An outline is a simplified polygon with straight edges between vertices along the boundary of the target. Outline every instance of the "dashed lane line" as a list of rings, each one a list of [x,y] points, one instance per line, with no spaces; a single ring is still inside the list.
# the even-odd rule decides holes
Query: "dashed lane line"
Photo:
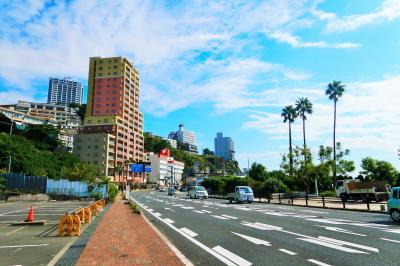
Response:
[[[400,243],[400,241],[391,239],[383,238],[379,238],[382,240],[393,242],[398,243]]]
[[[284,249],[279,249],[279,251],[280,251],[287,254],[292,256],[297,254],[297,253]]]
[[[32,244],[30,245],[26,245],[10,246],[0,246],[0,249],[11,248],[16,248],[31,247],[37,247],[42,246],[46,246],[49,244],[35,244],[37,245]]]
[[[155,216],[152,212],[149,212],[150,215],[152,215],[157,219],[158,219],[172,229],[202,249],[206,252],[210,254],[225,264],[229,266],[236,266],[238,265],[218,253],[212,249],[208,247],[202,243],[191,237],[185,233],[181,231],[176,227],[171,224],[169,224],[159,217]],[[141,204],[137,202],[139,206],[143,207],[142,204]],[[145,208],[143,209],[147,210],[149,209]],[[131,199],[133,199],[134,200],[135,199],[131,197]]]
[[[324,263],[314,259],[310,259],[306,260],[314,264],[321,266],[331,266],[331,265]]]
[[[181,231],[192,237],[194,237],[198,236],[198,234],[194,232],[187,228],[183,227],[184,228],[180,228]]]
[[[220,246],[217,246],[212,249],[228,259],[234,262],[238,265],[243,266],[248,266],[252,265],[252,263],[239,256],[224,248]]]

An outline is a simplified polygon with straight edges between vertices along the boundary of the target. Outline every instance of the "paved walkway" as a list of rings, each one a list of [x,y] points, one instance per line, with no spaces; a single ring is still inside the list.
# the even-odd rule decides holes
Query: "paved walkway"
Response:
[[[78,260],[77,265],[173,265],[184,265],[181,261],[170,248],[151,227],[144,219],[142,215],[134,214],[128,205],[124,205],[124,201],[118,201],[113,204],[100,222],[86,247]]]

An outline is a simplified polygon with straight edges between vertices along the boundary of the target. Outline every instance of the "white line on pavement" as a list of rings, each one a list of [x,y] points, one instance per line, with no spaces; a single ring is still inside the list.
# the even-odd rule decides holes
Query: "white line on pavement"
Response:
[[[201,210],[204,212],[209,213],[213,213],[211,211],[207,210]]]
[[[393,242],[398,243],[400,243],[400,241],[391,239],[383,238],[379,238],[382,240]]]
[[[311,243],[327,247],[345,252],[350,253],[356,253],[363,254],[367,254],[366,252],[357,250],[355,249],[344,247],[340,245],[335,244],[330,242],[326,242],[315,238],[299,238],[297,239],[302,240]]]
[[[168,218],[165,218],[164,221],[170,224],[174,223],[174,221]]]
[[[187,206],[183,206],[180,208],[185,209],[194,209],[194,207]]]
[[[29,208],[25,208],[25,209],[14,211],[3,213],[0,214],[0,216],[4,216],[4,215],[12,213],[20,212],[31,209]]]
[[[24,226],[24,227],[19,228],[10,232],[4,235],[10,235],[25,228],[28,226]]]
[[[34,245],[27,245],[11,246],[0,246],[0,249],[7,248],[13,248],[28,247],[35,247],[42,246],[46,246],[49,244],[38,244]]]
[[[306,260],[317,265],[324,266],[331,266],[331,265],[321,262],[317,260],[311,259]]]
[[[184,228],[180,228],[181,231],[192,237],[196,237],[198,234],[194,232],[187,228],[183,227]]]
[[[234,262],[238,265],[243,266],[248,266],[252,265],[252,263],[233,253],[228,250],[227,250],[220,246],[217,246],[212,249],[228,259]]]
[[[292,256],[297,254],[297,253],[284,249],[279,249],[279,251],[280,251],[287,254],[292,255]]]
[[[260,245],[271,246],[270,243],[270,242],[260,239],[259,239],[245,235],[233,232],[232,233],[249,241],[257,245]]]
[[[220,216],[226,217],[232,219],[239,219],[237,217],[226,215],[222,215]]]
[[[356,233],[353,232],[348,230],[336,227],[324,226],[319,225],[315,225],[313,226],[325,228],[327,230],[337,232],[348,234],[360,236],[365,236],[367,235]]]
[[[163,208],[167,210],[168,210],[172,212],[176,212],[172,209],[170,208],[165,207],[167,208]]]
[[[229,218],[217,215],[210,215],[213,217],[220,219],[231,219]]]
[[[379,252],[379,249],[363,245],[353,243],[339,240],[325,237],[319,236],[318,239],[322,239],[321,240],[330,242],[341,245],[345,245],[355,247],[366,250],[374,252]]]
[[[171,224],[169,224],[159,217],[155,216],[154,215],[153,213],[149,212],[149,214],[153,215],[153,216],[161,221],[171,228],[171,229],[175,231],[205,251],[224,263],[225,264],[229,266],[237,266],[236,264],[226,258],[208,247],[200,242],[181,231],[177,228]],[[135,199],[131,197],[131,199],[133,199],[134,200]],[[147,210],[147,208],[143,208],[146,210]],[[139,205],[142,207],[140,203]]]
[[[206,212],[198,210],[193,210],[194,212],[204,214]]]

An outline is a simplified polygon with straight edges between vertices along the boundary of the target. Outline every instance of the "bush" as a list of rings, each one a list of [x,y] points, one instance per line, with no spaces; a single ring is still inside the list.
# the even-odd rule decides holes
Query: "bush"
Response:
[[[118,186],[112,183],[109,183],[108,186],[108,199],[112,202],[114,202],[116,197],[118,193]]]
[[[131,201],[130,202],[130,206],[134,214],[135,213],[140,214],[141,211],[140,210],[139,204],[138,206],[135,202]]]
[[[336,192],[334,191],[326,191],[322,192],[319,194],[320,196],[329,197],[336,197]]]

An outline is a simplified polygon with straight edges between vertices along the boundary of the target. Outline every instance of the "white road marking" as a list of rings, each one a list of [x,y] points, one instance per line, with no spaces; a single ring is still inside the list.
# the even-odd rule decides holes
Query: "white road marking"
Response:
[[[280,251],[287,254],[292,255],[292,256],[297,254],[297,253],[284,249],[279,249],[279,251]]]
[[[148,211],[153,212],[155,210],[151,209],[148,209]]]
[[[0,249],[7,248],[15,248],[30,247],[35,247],[42,246],[46,246],[49,244],[39,244],[33,245],[34,244],[30,245],[26,245],[12,246],[0,246]]]
[[[184,228],[180,228],[181,231],[192,237],[196,237],[198,234],[194,232],[187,228],[183,227]]]
[[[194,209],[194,207],[187,206],[183,206],[180,208],[185,209]]]
[[[239,219],[237,217],[226,215],[221,215],[221,216],[232,219]]]
[[[330,238],[319,236],[318,239],[322,239],[322,240],[335,243],[341,245],[345,245],[355,247],[366,250],[379,253],[379,249],[372,247],[367,246],[353,243],[340,240]]]
[[[228,250],[227,250],[220,246],[217,246],[212,249],[217,252],[223,256],[234,262],[238,265],[243,266],[248,266],[252,265],[252,263],[233,253]]]
[[[20,212],[31,209],[29,208],[25,208],[25,209],[14,211],[3,213],[0,214],[0,216],[4,216],[4,215],[13,213]]]
[[[344,229],[336,227],[324,226],[319,225],[315,225],[315,226],[325,228],[326,230],[338,232],[343,233],[354,235],[361,236],[365,236],[367,235],[355,233],[351,231]]]
[[[211,211],[205,210],[201,210],[204,212],[209,213],[213,213]]]
[[[305,220],[316,222],[331,224],[340,225],[346,224],[345,223],[333,220],[327,219],[307,219]]]
[[[174,223],[174,221],[168,218],[165,218],[164,221],[170,224]]]
[[[158,213],[154,213],[155,216],[162,216],[162,214],[157,212]]]
[[[204,214],[205,212],[198,210],[192,210],[195,212],[199,213]]]
[[[331,265],[321,262],[317,260],[311,259],[306,260],[317,265],[324,266],[331,266]]]
[[[389,230],[384,230],[387,232],[400,234],[400,229],[387,229]]]
[[[231,219],[229,218],[217,215],[210,215],[213,217],[220,219]]]
[[[24,227],[19,228],[10,232],[4,235],[10,235],[25,228],[28,226],[24,226]]]
[[[271,246],[270,242],[256,238],[241,234],[233,232],[232,233],[249,241],[257,245],[260,245]]]
[[[334,244],[336,243],[327,242],[314,238],[299,238],[297,239],[302,240],[311,243],[327,247],[345,252],[350,253],[356,253],[363,254],[367,254],[366,252],[357,250],[355,249],[344,247],[340,245]]]
[[[184,206],[181,204],[175,204],[172,206],[179,207]]]
[[[398,243],[400,243],[400,241],[391,239],[383,238],[379,238],[382,240],[393,242]]]
[[[172,212],[176,212],[172,209],[170,208],[165,207],[167,208],[163,208],[167,210],[168,210]]]

